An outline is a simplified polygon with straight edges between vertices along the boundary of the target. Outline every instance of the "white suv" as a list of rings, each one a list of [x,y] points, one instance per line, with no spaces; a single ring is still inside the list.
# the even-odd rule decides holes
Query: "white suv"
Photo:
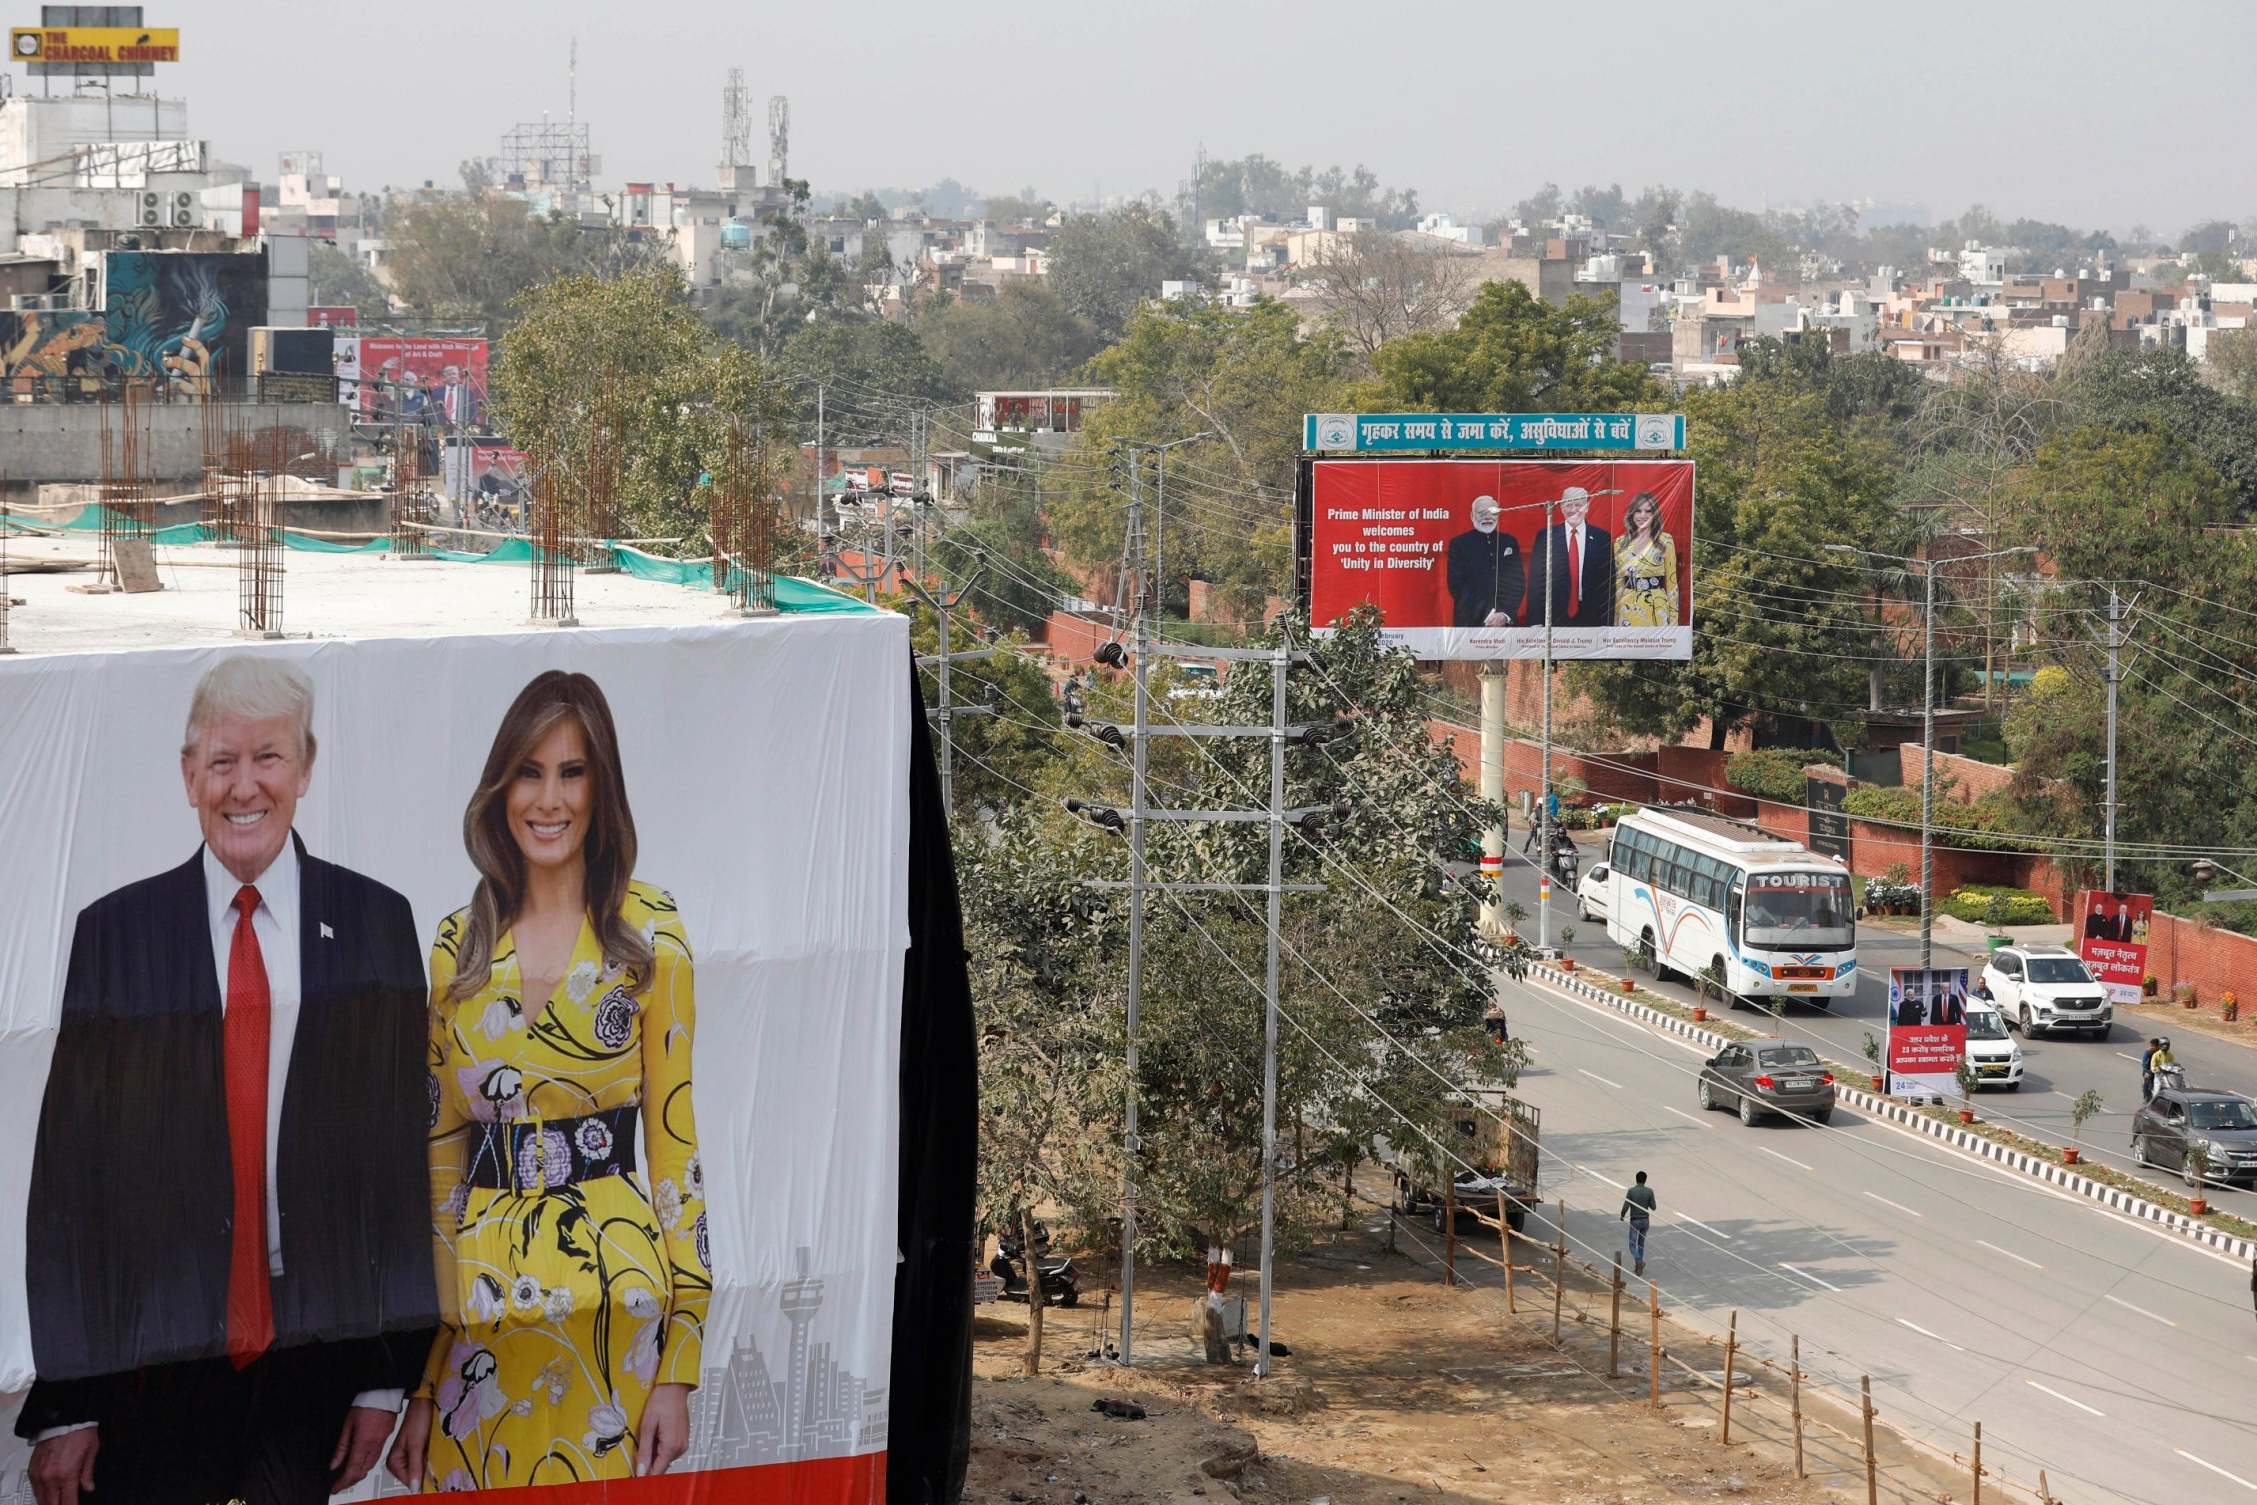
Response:
[[[2095,980],[2075,954],[2058,945],[2005,946],[1993,952],[1981,976],[2011,1028],[2017,1028],[2027,1037],[2064,1030],[2081,1030],[2103,1039],[2112,1026],[2112,1010],[2102,984]]]

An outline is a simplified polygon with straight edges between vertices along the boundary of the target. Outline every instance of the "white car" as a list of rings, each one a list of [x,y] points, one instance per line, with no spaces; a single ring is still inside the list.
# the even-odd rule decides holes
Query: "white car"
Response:
[[[1576,886],[1576,896],[1579,919],[1585,922],[1602,921],[1607,919],[1610,866],[1602,861],[1582,874]]]
[[[1971,1002],[1965,1009],[1966,1035],[1965,1058],[1976,1074],[1978,1086],[2001,1086],[2010,1091],[2018,1090],[2023,1078],[2024,1061],[2020,1046],[2013,1041],[2003,1016],[1995,1009]]]
[[[2006,1023],[2027,1037],[2064,1030],[2080,1030],[2104,1039],[2112,1025],[2112,1010],[2102,984],[2092,977],[2076,954],[2059,945],[2014,945],[1993,952],[1981,975]]]

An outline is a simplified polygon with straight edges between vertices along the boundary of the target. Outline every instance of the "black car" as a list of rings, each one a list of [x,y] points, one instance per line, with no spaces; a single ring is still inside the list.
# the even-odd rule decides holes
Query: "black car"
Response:
[[[1812,1050],[1804,1046],[1757,1041],[1732,1044],[1703,1064],[1698,1083],[1698,1098],[1701,1109],[1736,1108],[1744,1124],[1752,1124],[1768,1113],[1781,1113],[1827,1123],[1836,1102],[1835,1079]]]
[[[2245,1181],[2257,1184],[2257,1111],[2248,1099],[2228,1092],[2164,1086],[2134,1116],[2131,1141],[2135,1157],[2142,1166],[2159,1166],[2180,1171],[2191,1185]],[[2192,1139],[2202,1141],[2209,1151],[2207,1167],[2199,1182],[2188,1168],[2187,1146]]]

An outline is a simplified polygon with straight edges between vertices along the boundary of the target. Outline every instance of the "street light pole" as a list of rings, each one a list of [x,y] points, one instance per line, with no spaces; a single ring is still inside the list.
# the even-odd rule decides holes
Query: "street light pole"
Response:
[[[1554,655],[1554,605],[1557,583],[1553,571],[1559,545],[1553,522],[1554,500],[1545,502],[1545,590],[1544,645],[1540,773],[1537,805],[1539,889],[1539,920],[1538,955],[1548,955],[1551,860],[1553,842],[1550,770]]]
[[[1932,961],[1934,738],[1934,671],[1936,571],[1938,563],[1971,564],[2037,552],[2031,545],[1953,557],[1948,562],[1891,555],[1844,544],[1826,544],[1827,552],[1854,554],[1921,570],[1924,578],[1924,630],[1922,711],[1923,751],[1921,818],[1921,900],[1920,967],[1927,970]]]

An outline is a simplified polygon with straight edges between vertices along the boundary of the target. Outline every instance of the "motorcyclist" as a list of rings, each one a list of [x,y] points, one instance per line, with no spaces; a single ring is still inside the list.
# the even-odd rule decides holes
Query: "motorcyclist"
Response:
[[[2167,1085],[2184,1086],[2184,1074],[2172,1053],[2169,1037],[2158,1037],[2155,1043],[2156,1048],[2148,1061],[2148,1069],[2152,1077],[2153,1085],[2147,1095],[2152,1098],[2154,1088]]]

